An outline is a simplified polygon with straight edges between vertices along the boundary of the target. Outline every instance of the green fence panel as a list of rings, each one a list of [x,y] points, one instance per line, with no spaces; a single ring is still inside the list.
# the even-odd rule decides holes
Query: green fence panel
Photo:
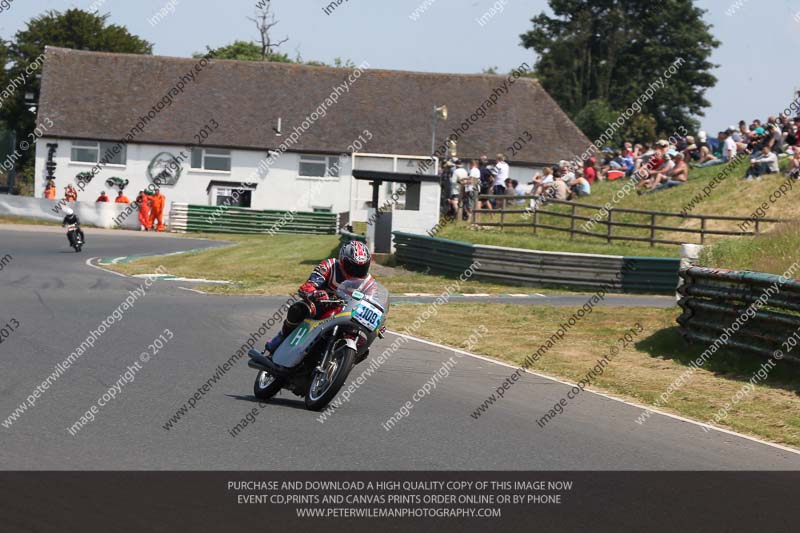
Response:
[[[305,213],[288,211],[268,210],[256,210],[234,207],[212,206],[189,204],[186,208],[185,220],[179,229],[190,232],[206,232],[248,234],[326,234],[333,235],[337,233],[338,215],[334,213]]]
[[[609,256],[590,254],[574,254],[528,250],[471,244],[422,235],[393,232],[397,261],[412,269],[448,275],[460,275],[475,263],[480,264],[473,277],[477,279],[516,286],[536,286],[559,287],[583,290],[602,289],[655,294],[659,293],[670,294],[675,292],[678,279],[679,259]]]

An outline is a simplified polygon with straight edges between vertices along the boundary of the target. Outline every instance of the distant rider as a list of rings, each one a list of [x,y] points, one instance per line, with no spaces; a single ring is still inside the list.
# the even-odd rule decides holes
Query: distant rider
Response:
[[[318,319],[333,305],[329,301],[341,283],[348,280],[357,279],[363,279],[362,292],[367,292],[376,281],[369,274],[371,255],[368,248],[364,243],[357,241],[351,241],[341,247],[338,258],[330,258],[323,261],[314,269],[307,281],[299,289],[299,294],[302,300],[289,307],[281,332],[266,344],[265,350],[273,355],[280,345],[298,325],[308,318]]]
[[[82,242],[85,242],[84,234],[80,226],[80,222],[78,217],[74,213],[72,208],[68,207],[64,209],[65,217],[62,223],[62,227],[66,227],[72,225],[76,225],[76,231],[80,236]],[[73,245],[72,236],[68,233],[68,237],[71,246]]]

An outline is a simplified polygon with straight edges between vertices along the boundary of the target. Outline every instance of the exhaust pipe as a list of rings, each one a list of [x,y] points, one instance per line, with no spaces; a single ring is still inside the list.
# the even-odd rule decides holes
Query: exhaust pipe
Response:
[[[289,369],[276,364],[272,360],[262,355],[257,349],[251,349],[248,353],[248,357],[251,359],[248,363],[248,367],[269,372],[271,374],[277,377],[289,377],[293,372]],[[253,366],[254,364],[258,366]]]
[[[270,371],[271,370],[266,367],[259,364],[252,360],[249,360],[247,364],[248,367],[256,370],[270,372]]]

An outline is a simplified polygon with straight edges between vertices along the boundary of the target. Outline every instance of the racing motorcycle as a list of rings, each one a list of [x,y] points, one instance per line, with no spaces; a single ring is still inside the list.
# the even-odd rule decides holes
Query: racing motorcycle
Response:
[[[81,252],[82,247],[84,243],[79,230],[79,226],[76,224],[72,224],[67,226],[67,234],[70,244],[70,246],[74,248],[76,253]]]
[[[270,399],[282,389],[286,389],[303,398],[308,410],[320,411],[334,398],[345,383],[352,368],[367,358],[369,347],[377,337],[383,338],[389,303],[389,294],[387,289],[376,281],[370,286],[369,294],[360,291],[363,280],[354,279],[343,282],[336,291],[336,298],[328,301],[329,309],[319,320],[308,319],[299,325],[282,343],[270,359],[254,348],[249,351],[248,367],[259,371],[254,384],[254,395],[261,400]]]

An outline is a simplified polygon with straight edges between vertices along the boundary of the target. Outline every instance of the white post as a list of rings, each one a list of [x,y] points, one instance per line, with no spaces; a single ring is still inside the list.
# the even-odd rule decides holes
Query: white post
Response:
[[[702,245],[690,244],[682,244],[680,250],[680,271],[682,271],[697,265],[701,254],[704,248]],[[677,288],[679,289],[684,283],[683,278],[679,276]],[[680,294],[676,293],[676,299],[680,301]]]

